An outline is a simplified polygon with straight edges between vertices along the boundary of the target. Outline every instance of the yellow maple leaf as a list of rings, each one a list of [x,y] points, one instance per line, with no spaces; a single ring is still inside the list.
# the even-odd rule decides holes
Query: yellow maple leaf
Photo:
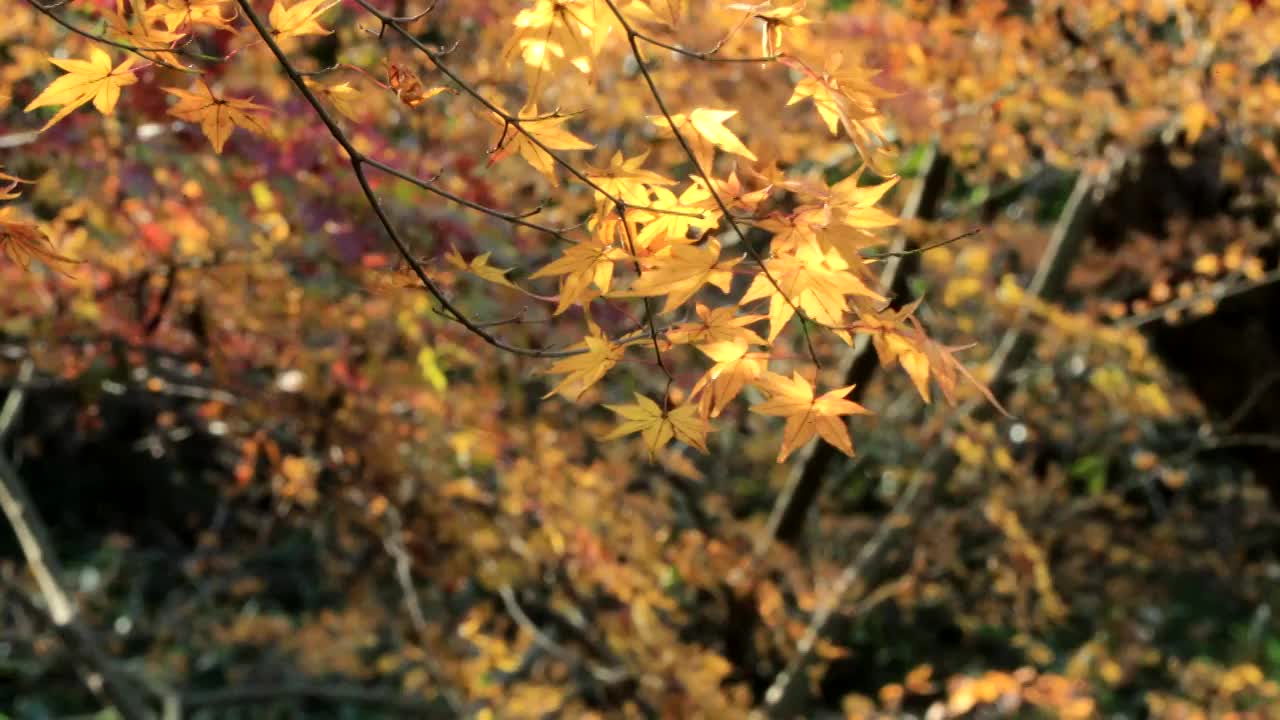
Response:
[[[287,9],[281,0],[275,0],[269,14],[269,22],[277,38],[296,37],[308,35],[327,35],[333,32],[321,26],[318,20],[319,16],[338,4],[338,0],[301,0]]]
[[[151,61],[174,67],[180,66],[176,57],[172,52],[167,52],[162,48],[174,46],[185,34],[154,27],[152,22],[146,19],[146,11],[143,0],[130,0],[133,18],[139,18],[140,22],[131,24],[129,19],[125,17],[123,3],[118,2],[117,7],[120,12],[115,13],[107,12],[103,14],[104,21],[121,40],[130,45],[139,48],[138,52]]]
[[[719,261],[721,246],[713,237],[702,246],[677,245],[671,247],[668,253],[650,257],[647,262],[648,267],[628,290],[613,293],[617,297],[647,297],[667,295],[663,313],[670,312],[684,303],[705,284],[713,284],[727,294],[732,282],[732,267],[737,264],[738,259]]]
[[[95,108],[106,116],[112,112],[120,96],[121,88],[136,83],[138,78],[130,71],[135,58],[127,58],[113,68],[110,57],[104,50],[95,46],[91,48],[88,60],[48,58],[50,62],[69,73],[58,78],[26,106],[24,111],[28,112],[41,107],[61,105],[62,106],[40,131],[48,129],[79,107],[92,101]]]
[[[883,303],[885,298],[869,288],[865,282],[849,271],[849,264],[835,251],[824,253],[815,247],[802,245],[792,254],[779,256],[766,261],[765,265],[776,282],[776,287],[764,273],[757,276],[740,301],[744,304],[763,298],[770,298],[770,329],[768,338],[771,343],[792,317],[797,307],[820,324],[830,327],[842,325],[844,312],[849,308],[845,296],[859,296]]]
[[[717,209],[709,209],[702,204],[710,195],[703,184],[693,183],[678,196],[665,187],[650,187],[653,197],[644,210],[631,209],[627,213],[628,219],[644,223],[644,227],[635,235],[636,254],[642,255],[655,253],[673,244],[687,244],[697,241],[689,237],[691,229],[698,233],[717,224],[722,213]]]
[[[693,145],[695,153],[704,169],[709,169],[711,157],[710,145],[725,151],[745,157],[753,161],[758,159],[756,155],[742,143],[740,139],[724,125],[725,121],[737,114],[737,110],[717,110],[706,108],[698,108],[687,114],[673,114],[669,120],[663,116],[655,116],[650,118],[659,128],[680,132],[682,136]]]
[[[675,325],[668,330],[666,337],[672,344],[706,344],[739,341],[750,344],[767,345],[766,341],[746,326],[767,318],[760,314],[737,315],[737,308],[731,305],[711,309],[701,303],[696,303],[695,312],[701,322],[688,322]]]
[[[707,422],[699,415],[696,407],[690,404],[673,409],[665,410],[652,400],[637,393],[635,403],[627,405],[605,405],[611,410],[622,417],[622,422],[610,433],[604,436],[605,441],[640,432],[651,458],[657,450],[665,446],[673,437],[703,452],[708,453],[704,438],[708,430]]]
[[[266,129],[256,114],[267,112],[268,108],[246,100],[217,97],[207,85],[202,83],[192,92],[174,88],[161,88],[166,92],[177,97],[179,101],[169,109],[169,113],[183,120],[199,124],[216,152],[220,154],[226,140],[237,125],[256,134],[266,134]]]
[[[590,149],[595,146],[575,136],[561,126],[569,120],[569,116],[539,118],[536,105],[530,104],[521,109],[517,117],[525,121],[521,123],[528,136],[496,114],[491,113],[485,116],[503,129],[489,161],[491,165],[512,154],[518,154],[549,179],[553,185],[558,185],[555,170],[556,161],[549,153],[532,140],[529,135],[550,150],[569,150]]]
[[[773,56],[781,50],[784,27],[801,27],[812,22],[800,14],[805,8],[805,1],[787,6],[773,7],[771,0],[765,2],[753,5],[749,4],[733,4],[728,7],[737,10],[747,10],[754,17],[763,22],[762,37],[762,53],[766,56]]]
[[[348,82],[330,85],[326,85],[307,79],[306,84],[318,95],[327,98],[338,112],[349,119],[357,122],[361,119],[362,111],[361,93]]]
[[[835,389],[815,398],[813,385],[797,372],[790,378],[766,371],[757,384],[770,395],[769,399],[752,407],[752,412],[786,418],[782,443],[777,460],[780,464],[795,450],[807,443],[817,434],[830,444],[850,456],[854,455],[852,442],[842,416],[856,414],[872,414],[865,407],[844,398],[853,389],[853,385]]]
[[[222,15],[227,0],[159,0],[145,11],[146,22],[151,22],[159,18],[163,23],[166,30],[171,32],[184,25],[207,25],[216,29],[231,30],[231,21],[237,17],[233,8],[230,15]]]
[[[514,289],[520,289],[505,276],[509,270],[489,265],[488,261],[490,256],[488,252],[478,255],[469,262],[465,260],[456,248],[451,248],[445,256],[446,261],[451,265],[459,269],[467,271],[487,281]]]
[[[857,148],[864,162],[879,174],[888,177],[895,174],[889,164],[890,153],[883,119],[876,107],[875,100],[894,95],[871,82],[874,72],[861,69],[840,69],[844,59],[840,52],[829,57],[823,72],[817,73],[787,57],[780,61],[804,74],[787,103],[791,105],[808,98],[812,99],[820,116],[834,136],[843,128]]]
[[[583,173],[594,182],[605,192],[628,203],[639,205],[647,204],[649,200],[649,187],[674,185],[675,181],[642,167],[649,154],[648,150],[632,158],[625,158],[620,150],[611,157],[609,166],[605,168],[588,167]]]
[[[594,283],[601,293],[607,293],[611,286],[615,261],[626,257],[625,253],[611,243],[601,242],[594,237],[570,248],[559,258],[530,275],[530,279],[562,275],[560,293],[555,314],[560,314],[577,303],[589,300],[590,286]]]
[[[700,399],[699,408],[706,417],[717,418],[722,411],[741,391],[746,385],[755,381],[767,368],[769,357],[767,353],[749,351],[748,343],[741,340],[701,344],[697,348],[716,363],[697,381],[689,396],[696,397],[705,389]]]
[[[545,370],[544,374],[566,374],[562,381],[545,395],[544,399],[561,392],[576,400],[592,385],[601,379],[625,355],[625,345],[612,343],[608,338],[594,334],[585,337],[581,345],[586,351],[582,354],[558,360]]]

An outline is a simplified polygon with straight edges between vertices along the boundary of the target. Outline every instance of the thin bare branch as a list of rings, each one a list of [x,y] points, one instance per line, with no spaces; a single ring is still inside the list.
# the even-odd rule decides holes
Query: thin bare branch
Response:
[[[404,604],[412,625],[421,643],[423,668],[434,683],[442,697],[456,717],[464,716],[465,702],[447,682],[447,676],[441,667],[429,654],[432,638],[429,625],[419,599],[412,572],[412,560],[404,544],[403,535],[404,531],[398,509],[391,507],[386,512],[388,529],[383,540],[384,549],[394,562],[394,573],[401,592]]]

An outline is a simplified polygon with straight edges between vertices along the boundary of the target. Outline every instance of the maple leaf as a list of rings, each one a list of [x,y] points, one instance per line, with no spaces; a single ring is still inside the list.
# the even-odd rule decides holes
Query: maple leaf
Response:
[[[797,193],[813,197],[819,203],[797,207],[788,221],[796,229],[803,228],[803,235],[788,239],[796,242],[813,241],[823,252],[836,248],[850,265],[862,265],[863,259],[860,250],[884,242],[871,231],[898,225],[897,217],[875,206],[900,179],[896,176],[878,184],[863,186],[858,185],[862,169],[831,187],[802,182],[785,182],[784,187]]]
[[[799,14],[805,9],[805,1],[787,6],[773,7],[771,0],[755,5],[734,4],[729,6],[730,9],[750,11],[751,15],[764,23],[762,34],[762,52],[766,57],[775,55],[781,50],[783,35],[783,28],[807,26],[811,21]]]
[[[345,117],[358,122],[361,118],[361,93],[347,82],[331,85],[324,85],[306,78],[305,83],[318,95],[327,98],[337,111]]]
[[[721,215],[720,211],[706,208],[699,204],[711,197],[704,186],[696,183],[689,187],[678,197],[666,187],[652,187],[653,200],[646,206],[652,210],[629,210],[626,217],[645,223],[635,238],[637,253],[641,250],[656,252],[672,244],[688,244],[696,241],[688,237],[691,229],[702,230],[716,225]]]
[[[646,22],[658,23],[672,29],[676,29],[680,26],[688,11],[688,0],[635,0],[626,7],[626,13]]]
[[[184,25],[207,25],[216,29],[231,30],[231,22],[238,15],[233,7],[230,16],[223,16],[223,10],[227,0],[159,0],[146,10],[144,15],[148,23],[158,19],[164,24],[166,30],[171,32]]]
[[[275,0],[269,14],[269,20],[274,35],[279,39],[312,35],[327,35],[333,33],[319,24],[319,16],[338,4],[339,0],[301,0],[287,9],[281,0]]]
[[[702,322],[693,322],[681,323],[670,328],[665,336],[672,344],[708,344],[739,341],[750,344],[767,345],[768,343],[756,333],[744,326],[766,319],[767,316],[755,314],[737,315],[737,308],[731,305],[710,309],[701,303],[696,303],[695,312]]]
[[[57,253],[50,239],[36,225],[26,222],[6,220],[6,214],[0,214],[0,252],[11,261],[25,269],[29,268],[32,259],[37,259],[50,268],[66,275],[70,275],[65,266],[79,264],[81,261]]]
[[[131,0],[133,16],[142,20],[134,26],[121,13],[103,13],[106,23],[120,39],[128,44],[141,49],[137,51],[149,60],[173,67],[180,66],[174,53],[156,49],[174,45],[185,34],[153,27],[153,23],[146,18],[143,0]]]
[[[485,116],[503,129],[489,161],[491,165],[512,154],[518,154],[549,179],[553,186],[559,184],[554,170],[556,162],[550,154],[532,140],[529,135],[550,150],[569,150],[590,149],[595,146],[575,136],[560,126],[569,120],[569,116],[558,116],[547,118],[539,118],[536,105],[525,105],[517,117],[525,121],[521,124],[528,136],[496,114],[490,113]]]
[[[718,194],[725,202],[729,206],[743,209],[752,214],[756,212],[759,204],[769,197],[772,190],[772,185],[768,185],[758,190],[752,191],[746,190],[735,169],[725,182],[714,178],[712,180]]]
[[[451,91],[448,87],[438,86],[425,89],[418,77],[409,70],[396,63],[387,62],[388,85],[402,102],[411,108],[416,108],[431,98],[442,93]]]
[[[456,248],[451,248],[445,256],[446,261],[451,265],[459,269],[467,271],[489,282],[520,290],[517,286],[508,279],[505,274],[511,271],[487,264],[491,253],[486,252],[476,256],[468,263]]]
[[[776,212],[764,218],[756,221],[754,225],[773,234],[771,241],[771,248],[775,254],[794,253],[800,246],[808,244],[820,249],[817,236],[821,224],[828,219],[824,216],[819,217],[812,213],[805,212],[783,213]]]
[[[137,83],[137,78],[131,71],[135,58],[127,58],[113,68],[110,57],[104,50],[95,46],[90,48],[88,60],[48,58],[49,62],[69,73],[58,78],[26,106],[25,113],[41,107],[58,105],[62,106],[40,131],[44,132],[79,107],[92,101],[95,107],[104,115],[109,115],[114,109],[123,87]]]
[[[625,158],[621,151],[616,151],[612,157],[608,167],[601,169],[588,166],[583,173],[605,192],[630,204],[639,205],[647,204],[649,200],[649,187],[674,185],[675,181],[652,171],[646,170],[642,167],[649,154],[648,150],[632,158]],[[598,200],[601,194],[597,191]]]
[[[699,415],[696,407],[690,404],[666,411],[648,397],[635,393],[636,402],[628,405],[605,405],[612,411],[622,417],[622,422],[602,439],[609,440],[640,432],[651,458],[674,437],[704,453],[708,452],[704,440],[709,428],[706,421]]]
[[[611,286],[615,260],[622,259],[627,256],[611,242],[602,242],[593,237],[568,249],[563,256],[531,274],[530,279],[550,276],[563,275],[557,307],[553,313],[559,315],[575,304],[588,299],[590,285],[594,283],[601,293],[607,293]]]
[[[924,402],[930,403],[930,376],[935,380],[948,404],[955,406],[955,390],[959,377],[963,375],[1001,414],[1009,415],[987,387],[977,380],[952,353],[972,346],[944,346],[928,337],[914,312],[924,298],[920,299],[900,309],[864,313],[848,329],[870,335],[882,367],[889,367],[895,360],[907,374]]]
[[[719,262],[720,244],[712,237],[703,247],[683,245],[673,246],[667,254],[652,256],[648,261],[649,266],[628,290],[613,293],[618,297],[647,297],[667,295],[663,313],[672,311],[685,302],[705,284],[713,284],[727,294],[732,282],[732,267],[737,264],[738,259]]]
[[[813,385],[797,372],[790,378],[766,371],[757,384],[770,395],[769,399],[751,407],[751,411],[764,415],[786,417],[783,440],[777,460],[780,464],[795,450],[807,443],[816,434],[833,446],[850,456],[855,455],[852,442],[842,416],[854,414],[872,414],[870,410],[854,402],[843,398],[853,389],[853,385],[835,389],[815,398]]]
[[[753,161],[757,160],[757,156],[743,144],[733,132],[724,126],[724,122],[739,112],[735,110],[717,110],[706,108],[698,108],[687,114],[676,114],[671,116],[669,121],[665,116],[654,116],[649,119],[660,128],[674,132],[678,131],[692,145],[701,166],[705,169],[709,168],[712,155],[711,146],[717,147],[727,152],[740,155]]]
[[[781,62],[804,73],[787,104],[792,105],[809,97],[813,100],[819,114],[834,136],[842,126],[854,143],[863,159],[876,172],[887,178],[895,174],[887,162],[888,150],[883,118],[876,109],[875,100],[894,95],[871,82],[874,72],[860,69],[840,70],[844,58],[840,52],[829,57],[822,73],[816,73],[804,65],[786,57]]]
[[[718,417],[722,411],[741,391],[748,384],[753,382],[765,372],[769,361],[768,353],[750,352],[748,343],[742,340],[701,344],[697,348],[716,363],[697,382],[689,394],[692,399],[706,388],[707,392],[701,395],[699,406],[701,412],[708,417]]]
[[[868,287],[866,283],[848,270],[849,266],[835,250],[824,254],[819,250],[810,246],[800,246],[793,255],[781,255],[766,261],[765,266],[777,282],[776,287],[764,273],[757,275],[739,303],[746,304],[757,299],[770,298],[770,329],[768,338],[771,343],[794,314],[796,305],[820,324],[832,327],[842,324],[843,316],[848,307],[845,296],[851,295],[864,297],[883,303],[885,298]]]
[[[515,17],[513,23],[516,29],[502,53],[505,58],[518,48],[529,74],[529,97],[538,97],[553,61],[567,62],[582,73],[589,74],[612,28],[612,14],[602,6],[601,0],[536,0],[533,7],[522,9]]]
[[[256,134],[266,134],[266,128],[255,114],[267,112],[267,108],[247,100],[217,97],[208,86],[202,83],[192,92],[175,88],[161,88],[166,92],[177,97],[179,101],[169,109],[169,113],[185,121],[200,124],[203,132],[210,141],[216,153],[221,153],[226,140],[237,125]]]
[[[544,374],[566,374],[559,384],[542,397],[545,399],[562,392],[576,400],[592,385],[601,379],[625,354],[625,345],[611,343],[609,339],[597,334],[586,336],[580,346],[586,349],[582,354],[558,360],[545,370]]]

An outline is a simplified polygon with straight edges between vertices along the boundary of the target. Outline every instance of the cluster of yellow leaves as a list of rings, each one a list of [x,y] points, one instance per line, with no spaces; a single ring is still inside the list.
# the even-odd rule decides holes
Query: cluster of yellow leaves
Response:
[[[896,217],[877,206],[896,183],[877,101],[891,95],[872,81],[874,73],[834,52],[822,59],[820,72],[797,54],[781,55],[782,30],[809,25],[803,3],[734,6],[740,20],[731,35],[751,20],[763,25],[763,54],[786,65],[798,79],[787,105],[811,100],[828,131],[848,135],[864,165],[887,179],[863,186],[861,170],[836,184],[787,176],[752,150],[746,141],[776,132],[771,126],[736,129],[740,111],[708,100],[649,117],[659,142],[670,138],[691,156],[692,169],[683,181],[646,167],[649,149],[630,157],[618,150],[605,167],[571,166],[561,153],[594,149],[595,143],[577,129],[576,114],[539,113],[539,102],[568,66],[593,79],[612,36],[625,52],[635,38],[622,31],[629,22],[676,29],[690,13],[683,3],[633,1],[620,10],[599,0],[536,0],[514,16],[505,54],[525,69],[528,96],[518,113],[484,112],[482,116],[500,129],[488,164],[518,156],[555,186],[561,180],[557,165],[591,186],[596,207],[579,236],[554,261],[532,269],[530,279],[558,277],[555,316],[597,302],[643,298],[646,329],[615,340],[591,323],[575,354],[552,363],[546,372],[562,376],[551,392],[578,398],[622,362],[631,348],[657,351],[657,366],[668,371],[663,355],[684,344],[711,363],[680,405],[641,396],[631,405],[612,405],[624,422],[610,437],[640,433],[651,455],[673,438],[704,451],[708,423],[750,387],[767,397],[753,408],[758,414],[785,417],[779,463],[815,436],[850,454],[854,451],[844,418],[867,410],[844,398],[850,387],[820,394],[806,375],[773,373],[770,364],[792,354],[779,341],[795,314],[851,344],[854,333],[872,334],[883,362],[900,364],[928,401],[928,380],[936,378],[949,401],[961,366],[926,336],[911,311],[891,312],[863,252],[886,241],[878,233],[897,224]],[[116,12],[102,13],[117,36],[147,49],[139,56],[153,63],[176,66],[187,38],[196,28],[229,30],[237,16],[217,0],[121,0]],[[137,83],[135,57],[114,65],[106,51],[93,47],[87,60],[50,59],[68,74],[56,80],[26,108],[60,106],[46,128],[90,101],[104,114],[112,112],[124,87]],[[199,79],[189,88],[163,87],[175,100],[168,113],[200,127],[215,152],[222,152],[235,128],[266,136],[268,108]],[[274,41],[331,34],[321,20],[337,0],[274,0],[267,18]],[[447,88],[426,86],[409,66],[386,59],[386,86],[406,108],[418,109]],[[361,92],[349,82],[327,84],[307,79],[307,87],[346,118],[362,117]],[[545,300],[518,287],[483,253],[468,261],[454,249],[445,258],[450,265],[486,280]],[[772,236],[766,255],[726,255],[748,225]],[[685,309],[692,300],[697,321],[680,321],[658,332],[655,318]],[[716,308],[695,301],[708,285],[717,288],[730,303]],[[768,319],[764,337],[748,326]],[[630,61],[651,63],[638,50]],[[755,312],[758,301],[767,304],[766,314]],[[649,303],[664,297],[660,311]]]

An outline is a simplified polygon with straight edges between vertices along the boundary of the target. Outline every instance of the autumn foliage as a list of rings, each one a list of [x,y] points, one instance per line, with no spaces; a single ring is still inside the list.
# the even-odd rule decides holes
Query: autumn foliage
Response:
[[[352,707],[426,717],[729,717],[1093,715],[1139,709],[1161,718],[1279,710],[1280,632],[1270,615],[1278,522],[1256,461],[1211,454],[1242,439],[1255,405],[1220,418],[1198,383],[1180,384],[1144,335],[1274,282],[1278,147],[1280,3],[1199,0],[751,3],[645,0],[438,1],[416,7],[403,0],[20,0],[1,34],[0,339],[12,410],[0,410],[6,484],[72,476],[87,498],[116,486],[156,499],[157,522],[108,515],[70,563],[113,571],[69,594],[81,615],[38,630],[41,601],[4,618],[32,635],[62,626],[104,639],[105,651],[68,647],[74,665],[109,674],[102,703],[214,713],[224,706],[337,715]],[[1158,218],[1147,224],[1122,201],[1156,157],[1180,178],[1210,166],[1222,203],[1136,201]],[[43,670],[0,682],[40,712],[81,712],[94,695],[48,705]],[[51,599],[0,554],[0,591]],[[1201,610],[1186,582],[1221,586],[1227,609]],[[52,555],[76,545],[80,524],[52,520]],[[1232,541],[1207,542],[1235,506]],[[20,517],[9,517],[37,580]],[[91,450],[116,459],[62,464]],[[119,447],[152,465],[120,464]]]

